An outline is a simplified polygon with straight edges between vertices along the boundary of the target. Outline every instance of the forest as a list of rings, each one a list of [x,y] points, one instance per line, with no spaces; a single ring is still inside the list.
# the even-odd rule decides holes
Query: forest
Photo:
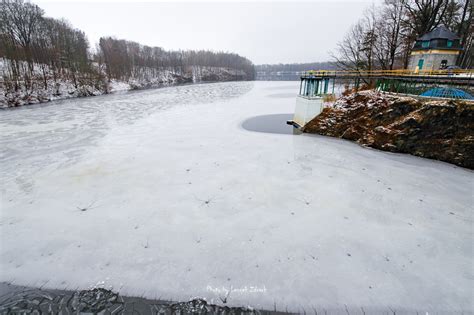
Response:
[[[254,71],[252,62],[247,59],[236,54],[220,52],[214,52],[202,50],[198,51],[189,50],[187,51],[166,51],[159,47],[154,47],[144,46],[132,41],[119,40],[109,37],[101,37],[98,50],[99,53],[94,56],[94,60],[100,65],[104,64],[108,78],[126,80],[131,77],[138,77],[140,73],[147,70],[156,71],[164,69],[172,70],[175,73],[182,75],[191,68],[197,66],[205,68],[228,68],[243,71],[241,80],[252,80],[254,77]]]
[[[462,68],[473,68],[473,37],[474,31],[473,16],[474,6],[472,0],[385,0],[379,5],[373,5],[366,10],[363,16],[347,33],[333,53],[333,58],[339,68],[346,70],[372,70],[377,69],[388,70],[406,68],[408,64],[410,54],[416,39],[429,32],[438,26],[443,25],[459,36],[464,49],[458,57],[457,65]]]
[[[255,75],[252,61],[233,53],[206,51],[167,51],[162,48],[145,46],[135,42],[107,37],[102,37],[99,44],[92,50],[83,31],[75,28],[66,21],[47,17],[39,6],[23,0],[0,0],[0,69],[3,75],[0,84],[4,87],[3,100],[13,106],[44,101],[63,96],[83,96],[108,93],[116,80],[130,83],[131,88],[157,87],[162,85],[187,82],[242,80],[253,80]]]

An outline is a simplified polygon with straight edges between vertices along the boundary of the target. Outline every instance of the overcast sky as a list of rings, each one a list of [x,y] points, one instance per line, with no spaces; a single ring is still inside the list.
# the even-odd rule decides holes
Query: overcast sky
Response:
[[[217,2],[183,1],[163,2],[158,0],[138,1],[110,0],[98,1],[32,0],[44,9],[47,16],[67,19],[76,27],[84,31],[93,47],[101,36],[113,36],[117,38],[131,40],[150,46],[158,46],[168,49],[207,49],[234,52],[251,59],[255,64],[326,61],[330,59],[330,54],[349,27],[357,21],[364,9],[378,0],[336,0],[296,2],[254,1],[239,2],[227,0]]]

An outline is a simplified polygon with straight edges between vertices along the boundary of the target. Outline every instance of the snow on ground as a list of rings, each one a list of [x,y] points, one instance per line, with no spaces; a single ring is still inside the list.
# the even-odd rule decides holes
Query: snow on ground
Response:
[[[5,108],[47,102],[47,101],[89,96],[103,95],[104,91],[97,80],[83,78],[75,84],[71,75],[67,76],[65,73],[61,74],[55,73],[59,78],[55,81],[53,72],[48,65],[33,63],[33,74],[30,78],[30,86],[26,86],[23,80],[24,73],[28,67],[26,62],[20,63],[21,73],[21,79],[18,81],[19,89],[15,91],[12,82],[8,83],[11,78],[10,70],[8,68],[6,59],[0,57],[0,109]],[[46,88],[45,86],[43,70],[46,75]]]
[[[130,84],[122,81],[112,80],[111,81],[109,84],[110,92],[125,91],[127,91],[131,89]]]
[[[199,295],[218,302],[227,295],[224,291],[233,288],[227,299],[230,304],[294,310],[311,310],[311,306],[344,309],[382,309],[432,311],[473,311],[473,172],[448,164],[405,155],[366,149],[348,141],[320,136],[259,133],[241,129],[241,122],[253,116],[288,113],[294,110],[294,98],[274,96],[298,92],[297,82],[235,82],[174,87],[54,102],[0,112],[0,138],[2,185],[0,232],[0,280],[17,284],[55,288],[86,288],[102,281],[124,294],[135,294],[179,300]]]
[[[247,77],[243,70],[221,67],[191,66],[184,69],[168,68],[156,68],[142,67],[134,70],[132,75],[129,79],[105,81],[105,70],[96,63],[91,63],[98,73],[102,71],[103,79],[99,78],[95,75],[78,75],[77,82],[73,80],[72,74],[67,75],[66,73],[59,74],[54,72],[48,65],[33,63],[33,73],[27,86],[23,80],[18,81],[19,88],[15,90],[8,67],[9,62],[4,58],[0,58],[0,109],[48,102],[54,100],[91,96],[96,96],[108,93],[162,87],[186,83],[217,82],[243,80]],[[26,62],[21,62],[22,71],[27,73],[28,66]],[[24,73],[19,77],[25,77]],[[46,76],[46,86],[44,81]]]

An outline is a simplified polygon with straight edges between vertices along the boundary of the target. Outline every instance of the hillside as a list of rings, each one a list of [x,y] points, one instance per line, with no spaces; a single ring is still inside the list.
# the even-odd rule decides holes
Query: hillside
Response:
[[[101,73],[98,66],[95,64],[97,75],[83,74],[73,75],[65,70],[59,75],[55,74],[48,66],[34,63],[33,70],[27,81],[22,80],[14,81],[0,81],[0,108],[13,107],[46,102],[59,99],[93,96],[121,91],[163,87],[171,85],[226,81],[238,81],[246,79],[246,72],[239,70],[222,67],[213,67],[193,66],[187,67],[182,71],[177,71],[173,68],[166,68],[158,69],[144,68],[130,76],[119,79],[107,79],[105,73]],[[0,72],[4,78],[8,78],[5,68],[5,60],[0,58]]]

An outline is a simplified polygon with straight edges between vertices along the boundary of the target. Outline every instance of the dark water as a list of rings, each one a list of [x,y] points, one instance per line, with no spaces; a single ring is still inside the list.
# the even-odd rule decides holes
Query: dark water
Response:
[[[293,119],[293,114],[274,114],[270,115],[264,115],[252,117],[247,119],[242,123],[242,127],[247,130],[257,132],[269,133],[284,134],[299,134],[298,130],[293,127],[292,125],[288,125],[286,122]]]

